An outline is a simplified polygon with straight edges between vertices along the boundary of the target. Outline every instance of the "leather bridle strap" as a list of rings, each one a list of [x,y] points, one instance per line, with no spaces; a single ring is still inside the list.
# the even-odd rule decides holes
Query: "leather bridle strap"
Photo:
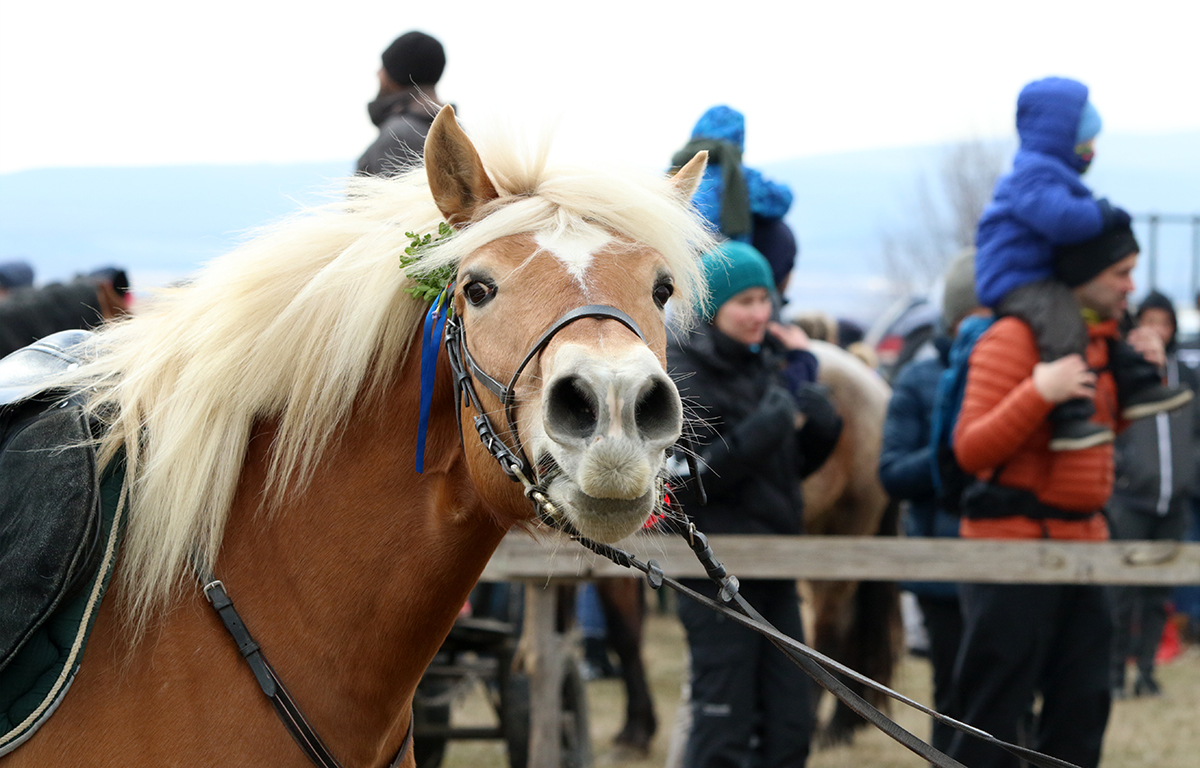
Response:
[[[236,644],[240,653],[252,670],[260,687],[271,703],[277,715],[294,740],[312,763],[320,768],[342,768],[306,718],[300,708],[268,662],[234,607],[221,581],[209,578],[202,588],[205,595]],[[398,768],[405,758],[412,744],[415,717],[411,716],[405,739],[388,768]]]

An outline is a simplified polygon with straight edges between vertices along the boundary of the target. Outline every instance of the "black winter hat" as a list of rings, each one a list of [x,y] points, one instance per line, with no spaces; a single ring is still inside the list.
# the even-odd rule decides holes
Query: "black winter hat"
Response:
[[[1117,221],[1107,225],[1100,235],[1090,240],[1073,245],[1056,247],[1054,254],[1056,278],[1072,288],[1085,284],[1105,270],[1130,255],[1139,251],[1139,246],[1128,222]]]
[[[418,31],[411,31],[399,37],[384,51],[381,57],[383,66],[391,79],[400,86],[423,85],[431,86],[436,84],[442,75],[446,62],[444,50],[440,42],[431,36]]]
[[[768,219],[754,215],[754,227],[752,244],[767,260],[771,267],[772,275],[776,286],[780,286],[793,268],[798,254],[798,245],[792,229],[781,219]]]

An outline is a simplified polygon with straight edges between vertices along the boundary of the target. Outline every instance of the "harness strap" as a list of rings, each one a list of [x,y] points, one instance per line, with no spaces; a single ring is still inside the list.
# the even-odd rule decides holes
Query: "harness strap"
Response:
[[[313,764],[321,768],[342,768],[306,718],[298,705],[266,659],[236,610],[221,581],[210,578],[203,587],[203,591],[253,672],[263,692],[270,700],[275,712],[293,739]],[[411,714],[405,739],[388,768],[398,768],[405,758],[413,740],[414,718]]]

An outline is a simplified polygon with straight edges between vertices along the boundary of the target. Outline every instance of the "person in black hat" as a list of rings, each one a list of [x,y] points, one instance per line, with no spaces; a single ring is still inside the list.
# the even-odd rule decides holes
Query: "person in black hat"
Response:
[[[1101,511],[1109,504],[1113,489],[1114,446],[1111,442],[1076,451],[1052,451],[1053,426],[1046,417],[1054,406],[1071,398],[1090,397],[1097,425],[1117,433],[1127,426],[1119,400],[1115,358],[1118,347],[1161,363],[1165,357],[1162,339],[1143,327],[1130,332],[1127,344],[1121,343],[1119,321],[1126,311],[1138,258],[1136,243],[1127,231],[1103,234],[1075,252],[1059,253],[1060,279],[1070,282],[1076,317],[1086,315],[1087,346],[1082,352],[1045,362],[1030,325],[1015,315],[1000,316],[975,342],[953,439],[954,459],[974,480],[960,498],[959,536],[968,539],[1106,541],[1110,531]],[[1110,681],[1112,618],[1106,587],[1093,584],[1010,584],[966,582],[958,586],[964,624],[954,671],[952,712],[962,720],[1003,740],[1016,740],[1040,696],[1036,728],[1024,729],[1025,745],[1084,768],[1098,767],[1113,694]],[[1015,768],[1020,759],[967,733],[955,733],[946,754],[971,768]]]
[[[358,160],[357,171],[362,174],[390,176],[409,168],[421,162],[425,137],[440,106],[435,88],[442,75],[446,61],[444,49],[438,40],[420,31],[410,31],[397,38],[381,55],[382,65],[378,73],[380,85],[377,98],[368,104],[368,112],[373,124],[380,129],[379,136]]]
[[[1165,385],[1158,369],[1159,360],[1150,361],[1129,343],[1120,340],[1113,343],[1111,366],[1116,384],[1122,418],[1131,421],[1179,408],[1193,399],[1192,389]],[[1061,246],[1055,250],[1055,279],[1073,289],[1085,284],[1114,264],[1139,251],[1139,246],[1127,221],[1119,220],[1106,227],[1099,237],[1071,246]],[[1088,420],[1094,413],[1093,402],[1084,398],[1075,398],[1058,406],[1052,416],[1061,422],[1068,419]],[[1146,329],[1134,329],[1128,340],[1140,348],[1139,339],[1145,339]],[[1042,330],[1046,333],[1065,333],[1069,330],[1056,331],[1047,323]]]
[[[27,288],[33,286],[34,272],[32,268],[27,262],[18,260],[0,263],[0,298],[6,296],[10,291],[22,288]]]

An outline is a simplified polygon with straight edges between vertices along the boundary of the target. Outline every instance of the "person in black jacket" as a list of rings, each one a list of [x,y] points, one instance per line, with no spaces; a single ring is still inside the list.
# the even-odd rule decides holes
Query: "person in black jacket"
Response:
[[[1116,440],[1115,485],[1106,512],[1112,540],[1182,540],[1186,529],[1186,512],[1195,484],[1200,444],[1200,412],[1191,401],[1177,410],[1133,422]],[[1133,688],[1134,696],[1157,696],[1162,692],[1154,673],[1157,648],[1167,618],[1168,586],[1113,586],[1114,636],[1110,681],[1114,700],[1126,697],[1126,659],[1134,657],[1137,673]],[[1165,344],[1166,359],[1162,374],[1170,387],[1200,388],[1196,372],[1180,363],[1176,343],[1176,314],[1169,297],[1153,290],[1137,309],[1137,327],[1154,331]]]
[[[840,436],[841,420],[815,383],[817,363],[800,328],[770,322],[773,278],[766,260],[750,245],[731,240],[704,258],[709,299],[703,324],[668,345],[668,366],[696,422],[700,474],[709,500],[699,506],[691,481],[677,494],[685,511],[705,533],[798,535],[802,532],[801,480],[822,465]],[[685,768],[706,768],[754,764],[767,768],[804,765],[815,720],[808,677],[764,638],[690,600],[680,600],[679,613],[686,630],[691,659],[690,698],[692,725],[683,760]],[[797,639],[803,636],[796,583],[790,580],[742,581],[741,594],[781,631]],[[689,586],[715,599],[717,590],[710,582],[689,581]]]
[[[420,31],[411,31],[397,38],[381,55],[382,66],[378,73],[380,85],[377,98],[368,104],[368,112],[373,124],[379,128],[379,135],[358,161],[357,170],[359,174],[391,176],[421,163],[425,138],[440,107],[435,89],[446,64],[444,49],[438,40]]]

